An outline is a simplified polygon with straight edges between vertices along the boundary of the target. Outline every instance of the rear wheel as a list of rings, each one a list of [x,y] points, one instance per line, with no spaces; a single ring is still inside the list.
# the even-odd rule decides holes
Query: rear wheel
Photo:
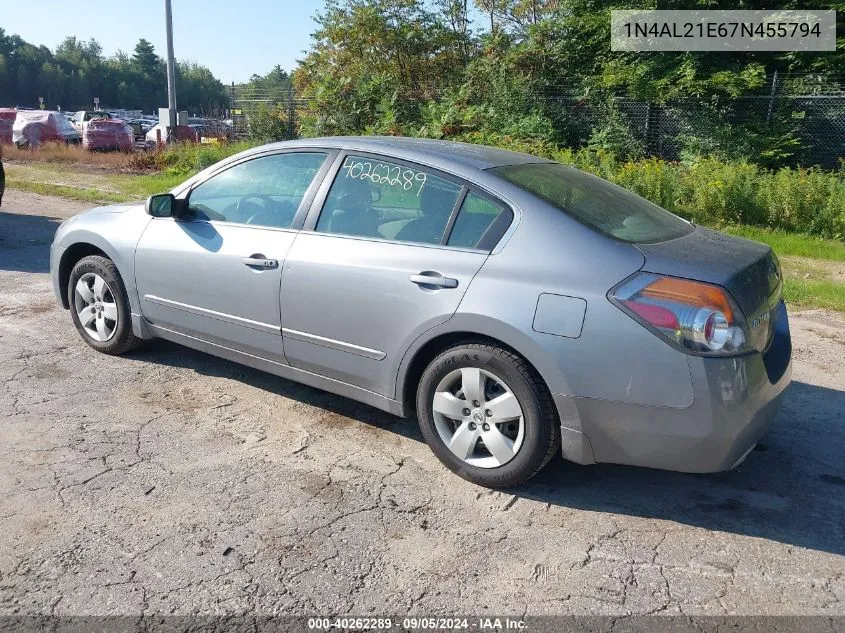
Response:
[[[422,374],[417,394],[417,411],[420,427],[427,442],[439,459],[456,474],[477,484],[490,487],[505,487],[520,484],[534,476],[552,457],[559,444],[559,429],[551,399],[544,384],[523,358],[499,346],[476,343],[465,343],[449,348],[433,360]]]
[[[90,256],[82,259],[74,266],[69,279],[68,294],[72,319],[85,342],[95,349],[106,354],[119,355],[136,348],[142,341],[132,333],[129,303],[125,287],[115,265],[110,259],[100,256]]]

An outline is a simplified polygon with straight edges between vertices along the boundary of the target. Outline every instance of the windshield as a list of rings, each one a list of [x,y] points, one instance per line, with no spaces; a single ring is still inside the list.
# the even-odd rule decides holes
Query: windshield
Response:
[[[493,168],[489,171],[520,187],[563,211],[580,222],[618,240],[636,243],[658,242],[673,239],[690,233],[694,228],[691,224],[643,198],[607,181],[574,168],[555,163],[536,163],[515,165]]]

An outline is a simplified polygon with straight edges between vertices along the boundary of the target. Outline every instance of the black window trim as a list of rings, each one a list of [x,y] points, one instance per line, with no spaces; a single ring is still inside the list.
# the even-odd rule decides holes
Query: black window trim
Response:
[[[322,153],[326,155],[323,163],[309,185],[296,211],[289,227],[275,227],[256,224],[248,224],[223,220],[215,220],[186,217],[178,220],[182,222],[202,222],[214,225],[240,226],[258,229],[295,232],[300,230],[305,220],[314,198],[327,174],[330,171],[339,150],[335,148],[307,147],[291,147],[287,148],[277,148],[248,155],[222,165],[199,180],[191,183],[190,186],[179,192],[177,196],[185,201],[186,209],[190,204],[190,197],[195,189],[221,174],[233,168],[258,159],[294,153],[305,154]]]
[[[448,241],[451,235],[455,223],[465,200],[469,192],[468,186],[464,185],[452,209],[441,239],[441,245],[448,246]]]
[[[496,247],[512,225],[516,216],[510,205],[497,196],[460,176],[429,165],[386,154],[344,148],[335,156],[330,172],[324,176],[320,189],[315,196],[311,204],[311,208],[301,230],[328,236],[427,247],[434,247],[476,252],[490,253]],[[318,232],[316,227],[331,189],[346,159],[350,155],[393,163],[425,171],[462,187],[460,191],[439,244],[425,243],[374,237]],[[476,247],[454,246],[447,243],[465,198],[471,192],[489,200],[502,207],[503,211],[485,232]]]

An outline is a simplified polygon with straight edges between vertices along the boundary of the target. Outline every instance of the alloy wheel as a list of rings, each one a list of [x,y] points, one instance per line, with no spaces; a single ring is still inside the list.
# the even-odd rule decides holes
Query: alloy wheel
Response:
[[[473,367],[466,367],[449,372],[437,386],[433,399],[433,415],[436,429],[441,439],[451,452],[467,464],[483,468],[494,468],[504,465],[516,456],[523,444],[525,429],[523,412],[516,396],[503,380],[490,371]]]
[[[97,274],[88,272],[82,275],[77,282],[74,291],[74,307],[84,332],[96,342],[106,342],[114,336],[117,327],[118,315],[117,305],[113,291],[105,280]]]

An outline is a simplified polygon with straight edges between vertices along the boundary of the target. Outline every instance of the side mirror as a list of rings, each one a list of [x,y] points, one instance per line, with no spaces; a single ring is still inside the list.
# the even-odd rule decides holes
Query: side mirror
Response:
[[[184,201],[178,200],[169,192],[164,194],[157,194],[148,198],[145,205],[146,213],[154,217],[170,217],[175,218],[180,217]]]

